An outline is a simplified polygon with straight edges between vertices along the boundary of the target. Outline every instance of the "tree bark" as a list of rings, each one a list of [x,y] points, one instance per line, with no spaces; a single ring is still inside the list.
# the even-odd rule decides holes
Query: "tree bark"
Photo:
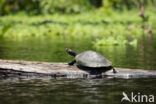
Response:
[[[101,68],[91,68],[81,67],[76,65],[72,66],[70,66],[66,63],[58,63],[40,62],[23,61],[7,60],[0,60],[0,78],[36,78],[61,78],[88,78],[99,77],[124,78],[133,78],[152,77],[156,77],[156,71],[150,71],[138,69],[117,68],[115,68],[117,71],[117,73],[113,73],[113,71],[112,70],[108,70]]]

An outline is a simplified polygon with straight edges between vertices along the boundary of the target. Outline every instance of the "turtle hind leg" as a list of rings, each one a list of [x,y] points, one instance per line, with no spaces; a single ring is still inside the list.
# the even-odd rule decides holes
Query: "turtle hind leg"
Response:
[[[76,60],[72,60],[72,61],[67,64],[70,65],[74,65],[75,62],[76,64]]]
[[[112,67],[113,71],[113,73],[117,73],[117,71],[113,68],[115,67]]]
[[[110,69],[114,70],[113,71],[113,73],[117,73],[117,72],[114,67],[110,66]]]

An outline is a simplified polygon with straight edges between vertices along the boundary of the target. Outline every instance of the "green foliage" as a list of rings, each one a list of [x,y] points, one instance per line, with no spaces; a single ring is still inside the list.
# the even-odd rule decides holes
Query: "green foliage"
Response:
[[[15,13],[23,11],[29,14],[49,14],[58,12],[65,13],[80,13],[86,11],[92,10],[94,8],[100,8],[107,12],[111,12],[113,8],[114,9],[123,10],[126,8],[130,9],[135,8],[139,8],[140,6],[140,5],[144,4],[144,5],[149,7],[150,6],[156,7],[156,1],[154,0],[0,0],[0,15],[3,15],[11,13]]]
[[[153,8],[156,4],[156,2],[153,0],[102,0],[103,2],[103,7],[106,8],[116,8],[121,9],[125,8],[130,9],[138,7],[136,8],[138,8],[142,5],[149,6],[153,6]]]
[[[10,9],[9,5],[8,5],[6,0],[0,0],[0,15],[3,15],[9,13]]]
[[[86,1],[82,0],[67,0],[69,1],[65,0],[44,0],[40,2],[40,6],[42,9],[42,13],[45,13],[43,14],[48,13],[60,12],[65,13],[78,13],[80,12],[91,8],[91,6],[89,2],[89,0],[84,0]]]
[[[94,47],[100,48],[106,45],[125,45],[127,44],[136,46],[137,44],[137,40],[145,34],[147,34],[147,30],[143,31],[141,27],[142,25],[142,21],[140,17],[138,15],[138,11],[135,10],[131,11],[117,12],[117,11],[109,13],[103,13],[102,11],[98,10],[97,11],[87,12],[89,13],[73,14],[72,16],[68,15],[58,14],[49,15],[41,16],[43,15],[37,16],[33,16],[21,15],[21,14],[13,16],[12,15],[0,17],[0,37],[7,39],[17,40],[21,40],[33,38],[41,38],[39,39],[45,38],[63,41],[70,41],[70,42],[75,40],[78,41],[84,39],[90,39],[90,41],[92,41]],[[149,24],[151,25],[153,29],[153,33],[155,33],[154,28],[156,28],[154,24],[155,22],[156,24],[155,17],[155,12],[149,9],[146,13],[150,16],[149,21],[146,22],[147,26]]]
[[[89,10],[89,9],[93,8],[90,3],[90,0],[84,0],[86,1],[82,0],[0,0],[0,15],[8,14],[9,13],[13,13],[17,12],[22,11],[26,12],[30,14],[37,14],[44,13],[42,14],[49,13],[59,12],[64,13],[79,13],[83,11]]]

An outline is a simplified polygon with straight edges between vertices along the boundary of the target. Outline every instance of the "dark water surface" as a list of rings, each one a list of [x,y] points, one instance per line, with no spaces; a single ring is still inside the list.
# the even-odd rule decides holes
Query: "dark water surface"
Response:
[[[143,79],[66,79],[36,80],[10,80],[12,79],[6,80],[0,80],[0,104],[120,104],[123,96],[122,93],[124,92],[129,96],[127,97],[131,98],[131,93],[133,93],[138,96],[138,92],[139,93],[141,93],[139,95],[148,95],[146,96],[152,95],[156,97],[156,87],[155,89],[156,83],[156,79],[151,79],[145,78]],[[124,104],[133,104],[126,101],[121,102]],[[155,104],[153,103],[147,103],[144,102],[140,104]]]
[[[124,79],[113,79],[104,78],[100,79],[58,79],[30,80],[0,79],[0,104],[121,104],[122,93],[123,91],[130,97],[131,92],[134,92],[134,94],[153,95],[156,97],[156,78]],[[137,45],[135,46],[128,45],[124,46],[105,46],[102,48],[95,48],[92,44],[92,40],[71,41],[63,40],[65,41],[56,40],[52,41],[51,39],[37,39],[18,41],[12,41],[0,40],[0,59],[26,60],[33,61],[61,62],[67,62],[73,59],[72,57],[66,54],[65,50],[67,47],[72,49],[78,52],[82,52],[86,50],[93,50],[97,51],[102,54],[111,61],[115,67],[140,68],[147,70],[156,70],[156,38],[152,37],[151,39],[145,38],[139,40]],[[123,104],[128,104],[130,103],[124,100]],[[155,104],[153,103],[147,103],[143,102],[146,104]]]

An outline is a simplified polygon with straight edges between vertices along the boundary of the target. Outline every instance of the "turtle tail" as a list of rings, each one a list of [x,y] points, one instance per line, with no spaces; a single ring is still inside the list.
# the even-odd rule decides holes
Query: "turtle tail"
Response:
[[[66,48],[66,52],[71,55],[75,57],[77,54],[77,53],[68,48]]]

